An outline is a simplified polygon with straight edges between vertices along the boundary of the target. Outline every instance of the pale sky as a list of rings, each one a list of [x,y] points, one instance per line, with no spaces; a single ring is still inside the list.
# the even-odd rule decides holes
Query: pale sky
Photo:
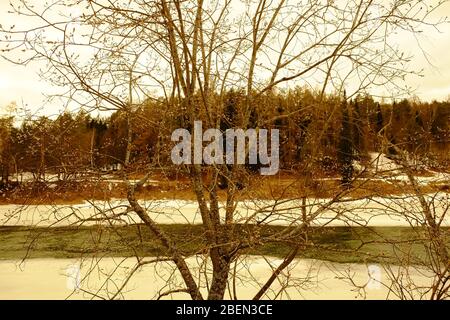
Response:
[[[440,26],[440,32],[431,29],[420,35],[421,46],[427,52],[430,64],[418,48],[415,38],[399,37],[398,42],[406,53],[414,54],[414,58],[411,64],[416,70],[424,69],[423,77],[407,78],[407,84],[416,89],[416,95],[422,100],[430,101],[434,99],[445,100],[450,96],[450,24]],[[3,109],[8,104],[14,101],[21,107],[22,103],[32,110],[49,115],[58,113],[61,109],[55,104],[44,106],[45,93],[50,93],[52,89],[46,82],[40,79],[37,74],[39,65],[25,66],[14,65],[0,57],[0,113],[4,113]],[[8,14],[9,0],[0,0],[0,24],[7,26],[14,23],[15,18]],[[450,17],[450,3],[446,3],[436,14]]]

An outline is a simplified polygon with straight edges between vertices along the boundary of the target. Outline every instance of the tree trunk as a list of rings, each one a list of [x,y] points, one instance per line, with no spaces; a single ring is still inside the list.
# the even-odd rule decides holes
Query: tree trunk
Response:
[[[213,273],[212,282],[208,297],[208,300],[223,300],[227,284],[228,277],[230,269],[230,261],[220,248],[213,248],[211,251],[211,258],[213,266]]]

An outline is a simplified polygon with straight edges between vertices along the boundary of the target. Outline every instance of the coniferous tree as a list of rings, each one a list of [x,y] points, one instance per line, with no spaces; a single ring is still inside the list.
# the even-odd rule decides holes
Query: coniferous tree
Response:
[[[8,185],[9,181],[10,167],[11,134],[13,126],[13,117],[7,118],[0,118],[0,171],[1,173],[0,188]]]
[[[348,105],[344,95],[344,100],[342,106],[342,122],[339,140],[338,151],[338,161],[339,161],[342,180],[341,181],[343,186],[350,187],[353,174],[353,164],[354,156],[353,151],[352,130],[352,126],[350,121],[349,110]]]
[[[377,103],[376,126],[376,133],[378,134],[383,128],[383,117],[381,108],[379,103]]]
[[[355,101],[351,104],[351,115],[349,112],[349,119],[352,129],[351,136],[352,134],[352,142],[354,157],[359,160],[363,160],[365,153],[365,140],[364,142],[365,137],[364,135],[365,131],[363,118],[361,112],[361,107],[357,100],[353,100]]]

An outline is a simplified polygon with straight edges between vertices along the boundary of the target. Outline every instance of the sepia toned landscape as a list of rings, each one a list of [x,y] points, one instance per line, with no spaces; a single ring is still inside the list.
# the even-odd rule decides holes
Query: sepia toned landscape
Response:
[[[277,0],[222,1],[210,0],[50,0],[46,3],[32,0],[14,0],[0,4],[0,299],[84,299],[301,300],[305,299],[448,300],[450,283],[450,69],[448,57],[450,3],[446,1],[392,0]]]

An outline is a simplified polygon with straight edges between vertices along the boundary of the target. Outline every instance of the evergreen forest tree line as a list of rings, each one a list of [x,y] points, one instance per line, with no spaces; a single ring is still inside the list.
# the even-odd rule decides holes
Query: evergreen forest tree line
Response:
[[[280,165],[282,170],[302,170],[307,164],[309,169],[328,174],[341,174],[343,184],[349,183],[353,174],[353,163],[357,161],[368,164],[370,152],[382,152],[390,156],[396,155],[393,148],[383,149],[381,141],[383,136],[392,144],[411,155],[415,162],[428,168],[448,169],[450,165],[450,102],[423,102],[406,99],[391,103],[376,102],[370,95],[360,96],[349,99],[336,95],[321,97],[308,89],[297,88],[285,92],[264,94],[256,100],[247,128],[275,128],[280,130]],[[183,111],[183,103],[179,101],[170,101],[176,108],[165,108],[166,101],[151,100],[135,106],[128,112],[118,111],[106,116],[94,118],[87,112],[80,111],[76,113],[66,112],[54,118],[43,116],[37,118],[27,117],[18,124],[13,116],[0,118],[0,169],[2,173],[1,185],[7,185],[13,176],[23,172],[31,172],[35,180],[45,179],[45,174],[56,172],[63,181],[87,170],[110,170],[125,162],[127,151],[127,138],[131,132],[130,166],[147,165],[170,167],[171,133],[174,129],[182,127],[190,129],[193,119],[187,119]],[[217,101],[223,106],[222,119],[218,127],[222,130],[233,128],[245,98],[244,92],[228,91],[224,101]]]

